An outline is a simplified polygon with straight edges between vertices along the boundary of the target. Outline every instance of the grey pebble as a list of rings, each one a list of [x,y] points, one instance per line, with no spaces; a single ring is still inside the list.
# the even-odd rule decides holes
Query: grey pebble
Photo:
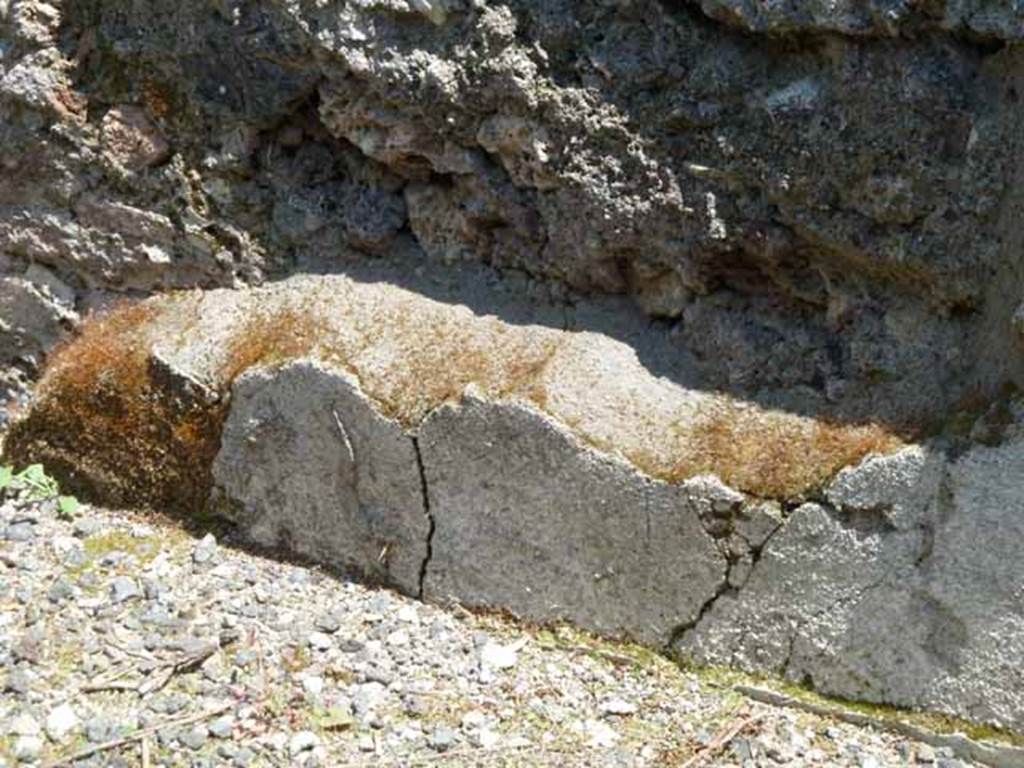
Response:
[[[142,597],[142,592],[134,579],[123,576],[115,578],[111,583],[110,588],[110,596],[113,603],[118,604],[134,598]]]
[[[14,670],[7,675],[4,682],[3,691],[7,693],[11,693],[22,696],[29,692],[31,678],[29,677],[28,673],[22,670]]]
[[[209,726],[209,730],[210,734],[217,738],[225,739],[230,737],[233,731],[234,719],[230,716],[225,715],[212,721]]]
[[[170,727],[157,730],[157,739],[160,745],[166,747],[173,745],[178,740],[179,732],[176,728]]]
[[[79,518],[74,521],[73,528],[73,535],[79,538],[87,538],[94,535],[102,530],[103,526],[101,522],[94,519]]]
[[[213,534],[206,534],[194,548],[192,556],[193,562],[197,564],[205,564],[212,561],[217,551],[217,542]]]
[[[431,748],[438,752],[444,752],[448,750],[455,744],[456,738],[456,733],[453,729],[446,726],[439,726],[432,731],[427,742]]]
[[[358,653],[364,649],[365,645],[363,642],[353,638],[347,638],[340,641],[338,646],[342,652],[351,654]]]
[[[19,736],[14,742],[12,753],[16,759],[26,763],[35,762],[41,755],[44,745],[43,739],[38,736]]]
[[[35,533],[34,527],[31,523],[23,522],[19,522],[7,526],[4,536],[5,539],[12,542],[27,542],[33,540]]]
[[[74,590],[73,586],[68,579],[61,577],[53,583],[47,591],[47,598],[53,603],[59,603],[74,596]]]
[[[146,599],[151,600],[156,600],[168,590],[163,583],[156,579],[149,578],[142,579],[143,589]]]
[[[111,740],[114,736],[116,729],[115,724],[109,720],[104,718],[91,718],[85,722],[84,729],[87,740],[92,743],[100,743]]]
[[[320,617],[315,621],[315,628],[326,634],[335,634],[340,628],[340,623],[337,617],[331,613],[320,615]]]
[[[149,704],[149,709],[155,712],[163,714],[172,715],[177,713],[184,709],[189,703],[189,697],[177,693],[164,696],[154,697]]]
[[[122,565],[128,566],[135,564],[135,558],[128,553],[122,550],[113,550],[100,556],[97,562],[100,567],[105,568],[115,568]]]
[[[199,750],[204,746],[208,738],[209,733],[206,727],[200,724],[192,728],[178,737],[182,744],[193,750]]]

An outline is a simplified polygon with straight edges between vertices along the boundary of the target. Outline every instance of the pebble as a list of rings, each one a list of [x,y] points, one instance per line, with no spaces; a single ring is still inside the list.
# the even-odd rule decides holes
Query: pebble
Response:
[[[47,591],[47,597],[50,602],[55,603],[59,603],[74,596],[74,588],[68,579],[61,577],[51,585]]]
[[[11,524],[6,528],[4,538],[11,542],[29,542],[35,537],[35,526],[30,523],[24,522]]]
[[[409,632],[404,629],[399,629],[389,634],[386,640],[388,645],[395,646],[404,646],[409,644],[410,640]]]
[[[936,754],[934,749],[929,745],[923,744],[918,747],[916,754],[916,762],[923,764],[933,764],[936,760]]]
[[[212,561],[217,551],[217,541],[213,534],[207,533],[193,549],[192,559],[195,564],[205,564]]]
[[[133,579],[125,576],[116,577],[111,583],[110,588],[110,596],[113,603],[118,604],[134,598],[142,597],[143,594],[139,587],[138,583]]]
[[[100,743],[108,741],[112,739],[116,731],[116,727],[110,720],[103,718],[91,718],[85,722],[84,729],[85,735],[87,740],[92,743]]]
[[[54,742],[63,743],[77,727],[79,723],[78,719],[74,711],[67,703],[52,710],[47,717],[45,724],[45,730],[48,737]]]
[[[492,669],[499,670],[509,669],[515,666],[518,660],[518,653],[514,647],[488,642],[483,647],[480,652],[481,664]]]
[[[208,730],[205,726],[197,725],[179,736],[179,740],[187,747],[193,750],[200,750],[205,744],[209,734]]]
[[[7,729],[10,734],[21,736],[39,736],[42,732],[42,728],[37,720],[28,714],[23,713],[14,717],[10,722]]]
[[[72,527],[73,536],[80,538],[88,538],[98,533],[102,530],[103,526],[101,522],[95,519],[83,518],[80,517],[75,520]]]
[[[313,696],[319,696],[322,692],[324,688],[325,682],[323,678],[318,676],[304,676],[301,681],[304,691]]]
[[[318,650],[324,651],[332,647],[333,642],[330,636],[322,632],[316,631],[309,633],[308,640],[310,646]]]
[[[487,728],[483,728],[470,735],[470,742],[481,749],[488,750],[492,749],[500,743],[501,738],[499,734]]]
[[[335,634],[340,628],[341,624],[337,617],[331,613],[323,614],[317,618],[314,626],[320,631],[327,634]]]
[[[17,760],[28,763],[37,761],[42,753],[44,746],[44,741],[39,736],[29,736],[23,735],[16,738],[12,752],[13,755]]]
[[[621,738],[617,732],[601,720],[592,719],[588,719],[576,725],[576,729],[584,735],[591,746],[598,748],[610,748],[615,746],[619,742]]]
[[[437,752],[444,752],[448,750],[455,744],[456,738],[456,732],[448,726],[439,726],[432,731],[428,740],[429,746]]]
[[[26,671],[16,670],[6,676],[2,690],[6,693],[14,694],[17,696],[24,696],[30,691],[30,679]]]
[[[612,698],[602,702],[599,706],[601,712],[608,715],[623,716],[634,715],[637,711],[637,706],[620,698]]]
[[[301,731],[292,736],[288,744],[288,748],[289,754],[293,757],[301,753],[312,749],[319,745],[320,741],[316,734],[310,731]]]
[[[234,726],[234,718],[228,714],[217,718],[210,723],[208,732],[216,738],[223,739],[229,738],[232,734]]]

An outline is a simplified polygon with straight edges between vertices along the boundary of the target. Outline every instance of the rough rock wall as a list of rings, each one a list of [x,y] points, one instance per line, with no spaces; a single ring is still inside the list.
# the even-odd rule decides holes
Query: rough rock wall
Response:
[[[337,270],[374,254],[403,255],[411,264],[471,261],[527,272],[571,303],[583,292],[633,295],[650,315],[674,322],[681,352],[699,357],[707,384],[793,407],[905,422],[933,418],[936,406],[984,394],[1021,375],[1014,315],[1022,286],[1017,218],[1022,154],[1020,12],[1013,3],[906,3],[618,2],[471,2],[467,0],[381,0],[377,2],[128,2],[8,0],[0,9],[0,105],[4,183],[0,191],[0,253],[5,313],[26,319],[6,328],[4,361],[30,373],[40,354],[85,309],[116,294],[255,281],[296,271]]]

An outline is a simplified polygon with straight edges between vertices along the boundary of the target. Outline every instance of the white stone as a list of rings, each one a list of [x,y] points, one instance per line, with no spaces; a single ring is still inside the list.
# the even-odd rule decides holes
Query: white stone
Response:
[[[410,641],[410,636],[408,631],[404,629],[400,629],[390,633],[387,637],[387,644],[391,646],[406,646]]]
[[[309,638],[309,645],[318,650],[327,650],[333,645],[331,638],[325,633],[315,631],[310,633]]]
[[[610,715],[625,716],[637,713],[637,705],[619,698],[614,698],[603,701],[600,705],[600,711],[604,714]]]
[[[517,650],[511,646],[505,646],[494,643],[487,643],[481,651],[481,662],[482,666],[492,669],[500,670],[512,668],[517,664],[518,658]]]
[[[38,722],[31,716],[27,714],[21,714],[11,721],[9,728],[11,735],[28,736],[38,736],[41,732],[41,728]]]
[[[22,735],[17,738],[14,744],[13,751],[13,756],[18,760],[25,762],[33,762],[38,759],[42,751],[44,744],[43,740],[37,736]]]
[[[415,607],[411,605],[404,605],[397,613],[398,620],[406,623],[415,624],[419,624],[419,616]]]
[[[320,741],[316,734],[310,731],[300,731],[292,736],[288,744],[288,748],[290,755],[295,756],[306,751],[311,750],[317,746]]]
[[[316,696],[320,695],[324,689],[325,683],[324,678],[317,676],[307,676],[302,678],[302,685],[305,692],[311,695]]]
[[[46,719],[45,728],[47,736],[52,740],[59,743],[63,743],[79,724],[78,718],[68,704],[64,704],[51,711]]]

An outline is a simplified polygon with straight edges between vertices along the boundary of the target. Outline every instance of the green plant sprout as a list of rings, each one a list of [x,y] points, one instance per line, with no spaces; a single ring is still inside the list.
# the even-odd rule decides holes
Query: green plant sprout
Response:
[[[50,499],[56,499],[58,517],[63,520],[69,520],[73,519],[80,505],[79,501],[73,496],[60,494],[59,483],[47,473],[41,464],[32,464],[19,473],[15,473],[11,466],[0,466],[0,493],[8,489],[15,491],[26,491],[29,501],[46,501]]]

